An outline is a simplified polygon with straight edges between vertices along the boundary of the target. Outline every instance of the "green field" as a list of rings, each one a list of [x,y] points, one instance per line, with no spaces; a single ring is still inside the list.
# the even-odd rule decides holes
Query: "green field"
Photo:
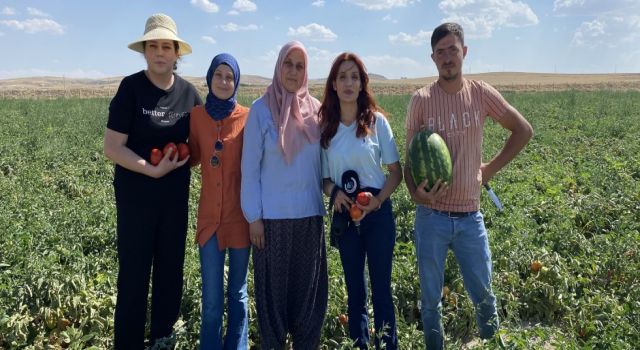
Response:
[[[560,92],[505,93],[505,97],[534,125],[535,137],[520,156],[493,179],[493,186],[507,210],[499,214],[484,192],[481,203],[489,232],[494,264],[494,284],[502,324],[501,334],[507,349],[638,349],[640,340],[640,92]],[[117,260],[115,248],[115,207],[111,183],[113,166],[102,154],[102,141],[109,99],[58,99],[54,100],[1,100],[0,114],[0,349],[111,348]],[[402,184],[393,196],[398,232],[392,286],[397,312],[400,349],[424,349],[418,303],[420,292],[412,238],[414,208]],[[493,349],[497,344],[477,341],[474,313],[452,255],[448,258],[445,284],[450,292],[442,300],[448,346]],[[196,245],[189,244],[185,266],[185,285],[181,317],[176,327],[179,349],[198,348],[200,277]],[[346,312],[346,293],[337,251],[328,247],[330,284],[329,303],[322,341],[322,349],[350,348],[346,329],[338,322],[338,316]],[[401,151],[404,144],[404,116],[409,96],[381,96],[377,99],[389,116]],[[493,156],[508,135],[494,122],[486,122],[484,157]],[[192,180],[189,242],[193,242],[196,207],[200,183],[197,171]],[[254,304],[250,304],[250,341],[254,345],[259,342]],[[533,273],[529,265],[536,260],[542,263],[542,270]],[[247,106],[252,97],[242,96],[240,101]],[[252,279],[250,275],[250,296],[252,300]]]

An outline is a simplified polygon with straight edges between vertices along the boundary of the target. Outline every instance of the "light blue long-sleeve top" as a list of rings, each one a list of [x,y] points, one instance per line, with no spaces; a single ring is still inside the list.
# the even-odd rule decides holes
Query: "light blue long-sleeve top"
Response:
[[[262,96],[252,103],[244,131],[241,165],[241,206],[246,220],[251,223],[259,219],[295,219],[325,214],[322,198],[321,155],[321,150],[319,142],[307,143],[294,157],[291,164],[287,164],[278,142],[278,132],[267,104]]]

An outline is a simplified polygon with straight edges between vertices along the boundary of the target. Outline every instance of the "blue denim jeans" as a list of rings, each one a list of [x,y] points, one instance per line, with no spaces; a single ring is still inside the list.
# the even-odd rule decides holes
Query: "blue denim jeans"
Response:
[[[415,227],[415,241],[422,295],[421,302],[421,311],[426,349],[443,349],[443,329],[441,321],[441,296],[444,280],[444,272],[445,262],[449,248],[453,251],[461,272],[465,287],[476,310],[476,319],[479,330],[480,337],[485,339],[493,337],[498,327],[498,318],[496,310],[496,299],[491,289],[492,262],[488,242],[487,232],[485,228],[482,214],[477,212],[465,217],[453,218],[418,204],[416,212]]]
[[[391,286],[392,264],[396,233],[395,220],[393,216],[391,200],[385,200],[379,210],[371,212],[362,220],[359,231],[351,224],[344,234],[339,237],[337,241],[344,273],[348,297],[349,336],[354,341],[353,346],[362,349],[368,349],[369,336],[367,309],[367,277],[365,273],[365,260],[368,265],[368,269],[374,315],[375,337],[375,348],[379,349],[383,341],[385,349],[392,350],[398,348],[396,323]],[[369,189],[372,193],[377,194],[379,190]],[[381,339],[376,336],[383,332]]]
[[[199,250],[202,280],[202,319],[200,331],[200,349],[248,349],[248,304],[247,283],[248,263],[250,251],[249,247],[238,249],[230,248],[220,251],[218,248],[217,235],[213,235]],[[226,251],[229,251],[229,265],[227,277],[227,302],[228,312],[226,337],[223,343],[222,326],[222,320],[224,309],[224,285],[225,275],[224,271]]]

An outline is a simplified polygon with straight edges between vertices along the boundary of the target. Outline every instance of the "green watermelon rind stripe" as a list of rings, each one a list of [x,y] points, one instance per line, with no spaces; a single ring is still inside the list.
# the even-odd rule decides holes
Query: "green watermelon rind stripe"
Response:
[[[426,178],[430,179],[427,186],[428,191],[438,178],[445,182],[451,183],[452,177],[452,164],[449,151],[445,142],[440,135],[429,130],[424,130],[415,135],[410,146],[408,159],[412,176],[417,186],[421,182]]]

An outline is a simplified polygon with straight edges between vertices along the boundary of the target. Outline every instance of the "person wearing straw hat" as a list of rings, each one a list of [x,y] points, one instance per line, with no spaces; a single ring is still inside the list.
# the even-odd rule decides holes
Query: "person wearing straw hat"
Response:
[[[124,78],[109,106],[109,114],[104,139],[104,154],[115,163],[114,186],[117,217],[117,246],[119,269],[118,274],[114,332],[114,349],[139,349],[144,347],[144,341],[149,283],[152,278],[150,348],[171,348],[175,342],[172,329],[178,317],[182,294],[183,268],[187,222],[190,173],[189,158],[178,160],[177,152],[168,148],[163,157],[155,165],[151,163],[151,151],[156,148],[161,150],[170,143],[184,143],[189,136],[190,110],[202,102],[194,86],[174,73],[178,57],[191,53],[190,45],[178,37],[176,24],[168,15],[155,14],[147,19],[143,36],[128,46],[132,50],[142,53],[147,63],[146,69]]]

